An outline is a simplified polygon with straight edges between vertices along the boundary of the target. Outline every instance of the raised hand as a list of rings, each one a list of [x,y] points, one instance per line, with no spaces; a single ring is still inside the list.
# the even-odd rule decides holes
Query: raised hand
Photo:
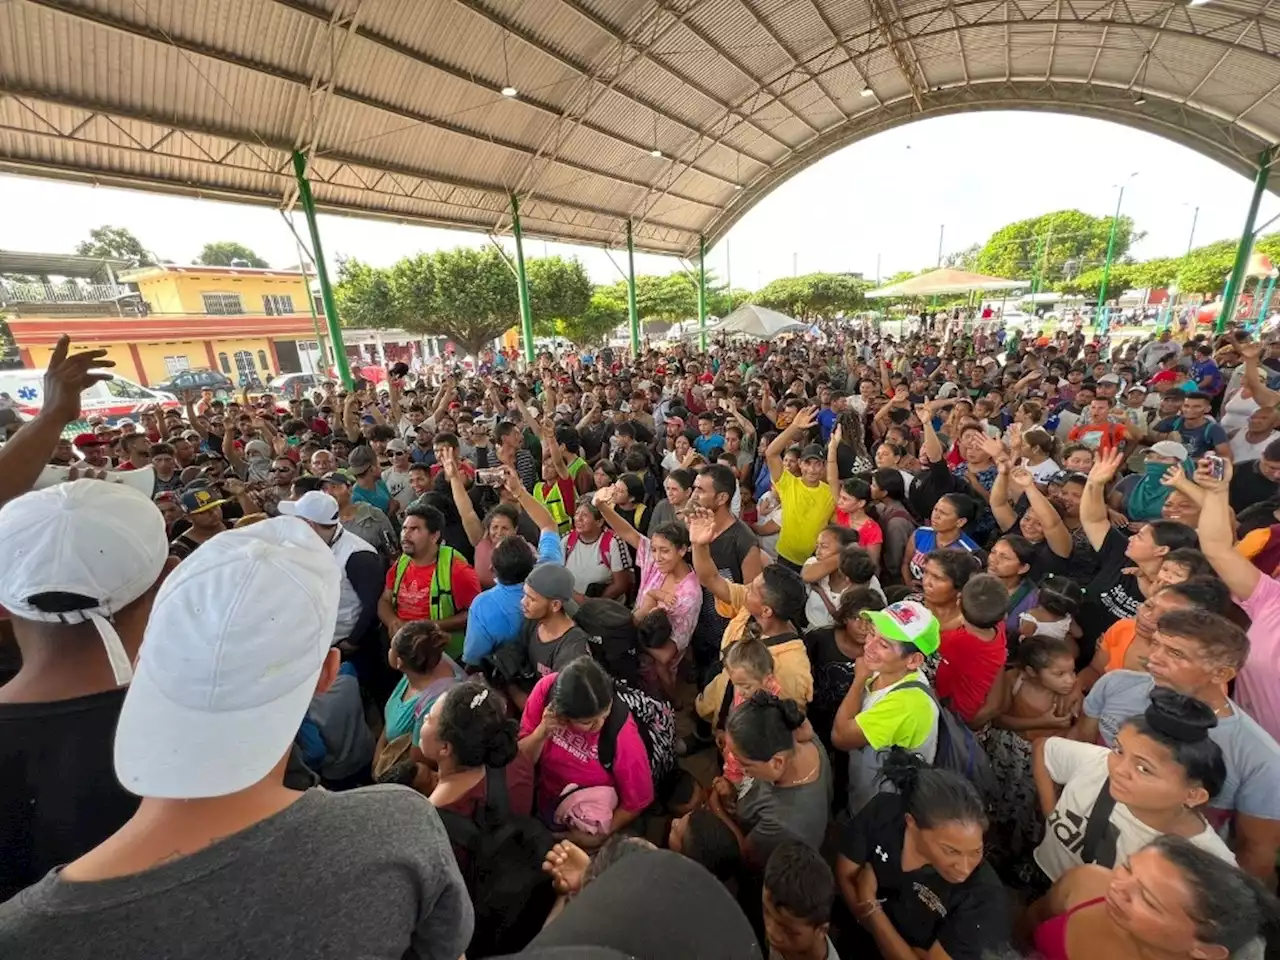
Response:
[[[1034,478],[1030,470],[1024,464],[1011,468],[1009,475],[1010,482],[1023,489],[1028,489],[1034,485]]]
[[[1119,450],[1114,448],[1106,451],[1099,449],[1095,462],[1088,475],[1088,482],[1104,485],[1112,480],[1124,462],[1124,456]]]
[[[1160,479],[1160,483],[1164,486],[1169,487],[1176,487],[1181,479],[1185,476],[1181,465],[1170,465]]]
[[[1260,361],[1263,351],[1263,345],[1258,342],[1249,342],[1236,344],[1236,350],[1243,360],[1247,362],[1256,362]]]
[[[1214,460],[1206,456],[1197,462],[1194,477],[1196,485],[1210,492],[1216,492],[1226,489],[1229,485],[1233,475],[1233,462],[1220,457],[1223,469],[1223,475],[1220,480],[1213,475],[1213,469]]]
[[[830,439],[830,446],[834,448],[840,444],[843,438],[842,426],[838,423],[837,423],[832,431]]]
[[[598,506],[613,506],[615,502],[616,492],[614,485],[610,485],[594,492],[592,499],[593,503]]]
[[[813,426],[818,407],[814,406],[810,406],[803,409],[796,415],[791,425],[796,429],[800,431],[809,430]]]
[[[691,543],[695,545],[709,546],[715,539],[715,523],[713,514],[704,508],[697,508],[685,515]]]
[[[54,418],[58,423],[67,424],[78,419],[81,412],[81,393],[97,382],[113,379],[109,373],[101,372],[101,368],[114,367],[114,361],[106,359],[107,350],[99,349],[83,351],[69,356],[70,338],[64,334],[59,339],[50,358],[44,378],[44,400],[40,415]]]

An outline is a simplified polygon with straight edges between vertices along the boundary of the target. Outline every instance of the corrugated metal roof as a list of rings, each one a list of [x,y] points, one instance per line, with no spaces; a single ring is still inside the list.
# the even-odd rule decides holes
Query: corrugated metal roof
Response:
[[[12,0],[0,5],[0,169],[278,205],[294,202],[291,150],[309,151],[316,203],[332,211],[499,232],[509,230],[509,196],[519,195],[528,234],[617,246],[631,218],[640,249],[690,254],[703,234],[713,241],[777,183],[844,144],[913,119],[972,109],[1054,109],[1103,117],[1165,134],[1251,174],[1263,147],[1280,141],[1280,18],[1264,0],[1219,0],[1199,7],[1159,0],[496,0]]]

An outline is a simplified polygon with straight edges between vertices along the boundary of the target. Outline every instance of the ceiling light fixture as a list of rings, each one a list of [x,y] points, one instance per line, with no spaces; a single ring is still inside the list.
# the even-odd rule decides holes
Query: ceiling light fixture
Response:
[[[663,155],[661,150],[656,147],[650,151],[650,156],[656,158],[661,158]]]
[[[1141,106],[1145,105],[1147,101],[1144,95],[1139,94],[1134,100],[1133,103],[1134,106]]]
[[[503,97],[513,98],[518,95],[518,90],[514,87],[509,85],[503,87],[500,91]]]
[[[860,95],[865,98],[873,96],[874,92],[871,87],[868,85],[861,88]]]
[[[1134,106],[1140,107],[1146,104],[1147,100],[1145,96],[1145,91],[1147,83],[1147,72],[1149,67],[1151,55],[1151,50],[1149,47],[1144,54],[1140,69],[1140,77],[1136,77],[1136,96],[1132,102]],[[1135,89],[1135,84],[1131,82],[1130,87],[1131,91]]]

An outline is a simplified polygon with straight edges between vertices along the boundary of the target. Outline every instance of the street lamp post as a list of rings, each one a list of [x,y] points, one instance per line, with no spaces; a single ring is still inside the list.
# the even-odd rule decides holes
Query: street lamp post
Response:
[[[1188,256],[1191,252],[1193,247],[1195,233],[1198,220],[1199,207],[1198,205],[1194,208],[1188,243],[1187,252]]]
[[[1098,327],[1101,334],[1105,336],[1109,325],[1109,310],[1105,305],[1119,219],[1125,186],[1136,176],[1138,172],[1134,172],[1122,183],[1118,185],[1119,191],[1116,208],[1110,230],[1103,272],[1098,295]]]

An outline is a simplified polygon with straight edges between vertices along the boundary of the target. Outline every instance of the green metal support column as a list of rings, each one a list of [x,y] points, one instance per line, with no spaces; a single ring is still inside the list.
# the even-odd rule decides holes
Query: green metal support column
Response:
[[[1116,209],[1110,229],[1106,255],[1099,291],[1095,319],[1095,329],[1105,336],[1109,326],[1110,312],[1106,305],[1106,295],[1108,291],[1109,275],[1112,262],[1124,189],[1121,184],[1119,192]]]
[[[1239,293],[1244,283],[1248,261],[1254,240],[1254,229],[1262,195],[1266,187],[1274,152],[1274,147],[1267,147],[1259,156],[1259,168],[1255,181],[1253,193],[1231,275],[1228,281],[1215,327],[1215,334],[1221,334],[1231,319]]]
[[[298,185],[300,202],[303,208],[313,245],[312,250],[326,316],[327,325],[334,357],[334,363],[342,383],[349,390],[353,387],[353,381],[341,331],[338,313],[323,254],[321,240],[316,219],[316,210],[309,182],[306,175],[307,160],[302,152],[295,150],[292,155],[294,170]]]
[[[699,326],[700,334],[699,339],[701,351],[705,353],[707,349],[706,325],[707,317],[706,276],[705,262],[706,246],[705,237],[700,236],[699,241],[698,299]]]
[[[626,234],[628,261],[627,288],[628,298],[628,311],[632,362],[638,361],[640,356],[640,330],[638,313],[634,259],[634,248],[632,222],[628,220],[626,226]]]
[[[516,250],[516,266],[522,339],[526,364],[533,365],[535,358],[531,309],[528,285],[523,249],[523,242],[518,199],[513,193],[511,197],[512,219],[512,227]]]
[[[1254,330],[1259,329],[1261,325],[1266,319],[1270,306],[1276,282],[1276,276],[1273,275],[1269,280],[1258,311],[1257,320],[1253,327]]]

